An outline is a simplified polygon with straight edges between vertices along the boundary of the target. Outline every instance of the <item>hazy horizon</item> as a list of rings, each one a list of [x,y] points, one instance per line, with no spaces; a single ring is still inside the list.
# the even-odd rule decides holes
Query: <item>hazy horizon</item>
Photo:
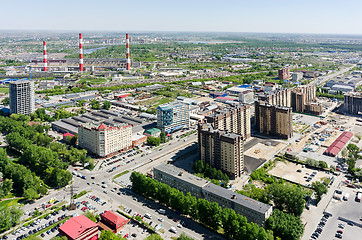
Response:
[[[331,0],[305,0],[300,2],[283,0],[273,0],[240,1],[232,0],[225,2],[211,0],[192,1],[188,0],[173,2],[162,0],[129,2],[112,0],[105,0],[101,2],[94,0],[82,0],[76,1],[64,0],[60,2],[39,0],[34,5],[34,1],[17,0],[12,2],[8,1],[2,3],[2,12],[0,24],[0,29],[4,31],[92,31],[115,32],[119,31],[126,32],[193,32],[240,33],[323,34],[352,35],[362,35],[362,29],[354,27],[362,21],[362,16],[359,11],[362,7],[362,1],[351,0],[346,4],[341,4],[341,1]]]

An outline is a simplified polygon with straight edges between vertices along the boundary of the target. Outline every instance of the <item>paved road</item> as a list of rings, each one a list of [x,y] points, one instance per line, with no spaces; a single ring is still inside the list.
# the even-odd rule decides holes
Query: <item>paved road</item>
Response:
[[[179,235],[183,232],[196,239],[221,239],[223,237],[206,229],[189,219],[182,219],[189,225],[186,227],[178,228],[176,223],[171,219],[176,218],[180,218],[177,214],[168,209],[166,214],[172,218],[160,214],[156,211],[160,206],[139,196],[137,198],[143,200],[139,202],[132,200],[134,194],[124,195],[117,195],[116,192],[110,192],[110,188],[117,188],[117,191],[121,187],[112,181],[115,175],[126,170],[131,170],[135,169],[143,171],[147,171],[156,165],[174,158],[182,150],[190,146],[194,145],[197,140],[197,135],[193,134],[185,138],[179,139],[174,139],[171,143],[167,143],[157,149],[152,151],[149,155],[144,155],[143,157],[139,154],[135,156],[129,157],[110,166],[106,166],[103,164],[101,169],[95,171],[79,170],[78,172],[87,177],[87,181],[75,176],[73,178],[73,185],[79,193],[82,190],[92,191],[92,194],[99,196],[103,199],[108,199],[108,209],[116,210],[121,205],[143,215],[146,211],[152,215],[153,227],[156,222],[161,223],[165,233],[161,233],[161,236],[166,239],[169,239],[173,236]],[[33,211],[35,207],[39,207],[42,203],[46,203],[52,198],[69,203],[69,188],[61,190],[50,190],[48,195],[30,204],[24,206],[24,211]],[[103,181],[107,183],[108,194],[104,193],[100,186]],[[172,225],[177,228],[177,235],[168,231]],[[106,171],[118,165],[122,165],[110,174]],[[163,218],[163,222],[158,222],[157,218]],[[70,167],[69,171],[74,171],[76,168]],[[136,160],[125,163],[132,159]],[[28,216],[23,216],[24,219]]]
[[[305,225],[304,233],[302,239],[303,240],[308,240],[317,227],[320,221],[323,216],[323,213],[339,184],[345,177],[344,174],[339,175],[341,176],[336,177],[332,185],[328,189],[328,193],[322,197],[321,201],[319,202],[318,206],[314,206],[310,205],[310,209],[309,210],[305,209],[301,216],[302,221]]]
[[[340,70],[336,72],[329,75],[316,78],[316,84],[317,86],[321,86],[326,82],[336,77],[349,71],[353,68],[356,67],[356,64],[355,64],[350,67],[347,67]],[[314,84],[313,80],[309,85],[314,85]]]

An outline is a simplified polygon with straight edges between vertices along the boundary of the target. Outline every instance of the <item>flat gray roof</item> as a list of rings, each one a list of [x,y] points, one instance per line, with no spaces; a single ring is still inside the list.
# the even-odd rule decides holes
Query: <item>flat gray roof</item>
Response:
[[[234,138],[232,139],[240,137],[241,135],[233,133],[227,133],[222,135],[229,138]]]
[[[156,166],[155,165],[154,169],[161,171],[177,178],[189,183],[200,187],[201,188],[210,182],[206,180],[189,173],[181,169],[169,164],[161,164]]]
[[[203,191],[212,193],[237,204],[241,205],[258,212],[263,213],[267,212],[273,206],[258,201],[240,194],[224,188],[214,184],[210,182],[205,186],[203,187]]]
[[[58,121],[52,122],[52,127],[57,128],[59,128],[65,131],[76,134],[78,133],[78,128],[71,125],[67,123],[63,122],[60,120]]]

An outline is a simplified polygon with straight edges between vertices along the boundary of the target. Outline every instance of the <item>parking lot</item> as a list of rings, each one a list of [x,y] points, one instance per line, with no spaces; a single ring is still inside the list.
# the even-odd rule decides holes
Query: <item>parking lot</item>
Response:
[[[362,224],[362,203],[356,199],[357,193],[358,191],[362,193],[361,189],[347,187],[346,183],[342,183],[338,189],[339,191],[334,193],[332,198],[328,206],[325,211],[333,216],[344,218],[357,224]],[[349,196],[346,198],[346,194]],[[361,230],[362,232],[362,227]]]
[[[71,216],[76,216],[79,214],[75,212],[69,212],[67,209],[63,208],[57,211],[53,211],[43,218],[36,219],[28,224],[22,226],[15,229],[13,233],[7,235],[9,239],[17,239],[15,240],[23,239],[31,235],[36,234],[40,235],[44,239],[49,239],[53,237],[58,234],[58,229],[64,220]]]
[[[339,220],[337,216],[332,216],[328,217],[328,215],[322,216],[324,215],[322,215],[319,223],[315,230],[310,237],[310,238],[315,239],[327,240],[332,239],[345,239],[350,240],[355,239],[359,239],[358,235],[359,236],[361,236],[362,232],[361,228],[355,225],[351,225],[344,221]]]
[[[289,161],[284,162],[280,161],[277,161],[275,167],[268,172],[270,174],[277,177],[282,178],[295,183],[310,187],[312,183],[317,181],[321,181],[322,178],[325,178],[332,177],[332,174],[317,170],[312,169],[305,167],[302,166],[304,165],[288,162]]]

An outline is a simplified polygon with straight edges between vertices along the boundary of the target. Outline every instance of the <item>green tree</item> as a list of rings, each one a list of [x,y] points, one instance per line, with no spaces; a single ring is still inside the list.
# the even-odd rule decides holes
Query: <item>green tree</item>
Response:
[[[196,160],[193,165],[193,169],[196,173],[200,173],[204,172],[204,162],[201,160]]]
[[[23,197],[29,201],[36,199],[38,199],[40,197],[36,190],[32,188],[27,188],[29,189],[24,190],[23,196],[25,196]]]
[[[156,137],[149,136],[147,139],[147,143],[152,146],[159,146],[161,142],[161,139]]]
[[[30,240],[42,240],[42,238],[40,236],[30,235],[26,238],[23,239]]]
[[[106,230],[102,230],[100,236],[100,238],[98,239],[103,240],[119,240],[123,239],[122,236],[119,236],[114,233],[110,230],[104,231]]]
[[[9,97],[5,97],[2,101],[2,104],[5,106],[9,105],[10,101]]]
[[[66,186],[72,179],[72,174],[68,171],[64,169],[61,169],[56,167],[52,169],[47,180],[48,184],[53,187],[58,188]]]
[[[275,209],[272,215],[267,219],[266,224],[266,228],[271,230],[274,232],[274,236],[280,238],[284,240],[299,240],[302,235],[304,230],[302,222],[300,218],[287,213],[281,211],[277,209]]]
[[[13,185],[13,181],[10,179],[6,179],[1,182],[0,183],[0,199],[8,195],[9,193],[12,189]],[[0,171],[0,177],[2,180],[2,174]]]
[[[107,101],[104,101],[102,107],[104,109],[109,110],[111,107],[111,102]]]
[[[74,135],[70,140],[70,144],[71,146],[76,147],[77,146],[78,138],[78,134]]]
[[[160,235],[156,234],[153,234],[149,236],[144,239],[145,240],[163,240],[163,239]]]
[[[160,135],[160,137],[161,143],[165,143],[166,141],[166,136],[165,132],[161,132]]]
[[[99,110],[101,107],[100,102],[96,100],[92,100],[90,104],[92,109]]]
[[[313,182],[311,186],[312,186],[312,187],[316,193],[316,199],[318,203],[321,199],[322,195],[327,193],[328,189],[327,188],[323,183],[316,181],[317,182]]]
[[[318,166],[321,168],[328,168],[328,164],[326,162],[322,161],[318,161]]]
[[[92,211],[87,211],[82,214],[94,222],[97,223],[98,219],[98,217],[99,215]]]
[[[22,209],[16,204],[12,205],[7,205],[3,206],[0,210],[0,233],[1,233],[8,230],[12,227],[18,224],[19,220],[23,213]]]
[[[176,239],[179,240],[194,240],[194,239],[188,236],[184,233],[183,233]]]
[[[299,187],[294,185],[288,184],[273,183],[268,186],[268,191],[275,205],[275,207],[281,210],[285,210],[297,216],[301,215],[304,209],[305,203],[305,192]]]

